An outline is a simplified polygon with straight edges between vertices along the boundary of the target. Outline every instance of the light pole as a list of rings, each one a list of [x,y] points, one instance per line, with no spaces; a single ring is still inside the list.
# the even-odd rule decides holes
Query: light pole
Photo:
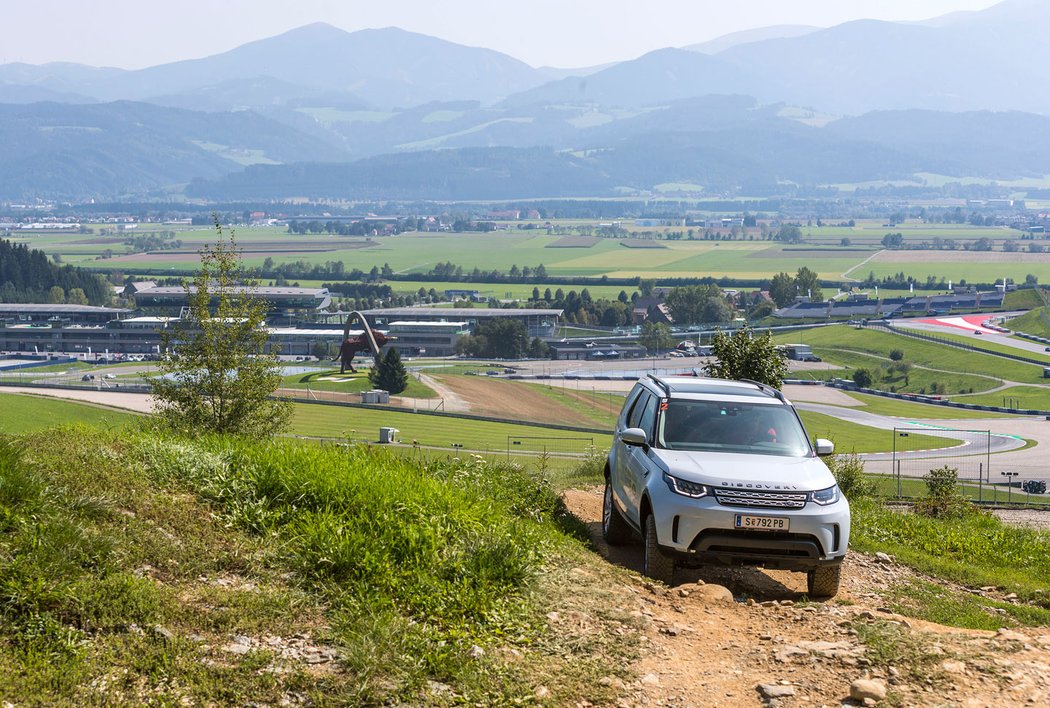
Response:
[[[1007,478],[1008,492],[1008,504],[1011,503],[1012,497],[1012,488],[1013,478],[1019,475],[1019,472],[1003,472],[999,473]]]

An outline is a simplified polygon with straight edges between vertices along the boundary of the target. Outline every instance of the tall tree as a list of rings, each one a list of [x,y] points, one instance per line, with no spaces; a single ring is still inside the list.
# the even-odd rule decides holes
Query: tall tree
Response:
[[[812,302],[821,302],[823,297],[817,273],[803,265],[797,272],[795,278],[795,283],[799,295],[810,297]]]
[[[722,331],[716,334],[713,341],[713,351],[716,361],[706,365],[706,372],[710,377],[737,380],[746,379],[760,382],[779,389],[787,373],[787,365],[783,355],[774,342],[769,331],[757,336],[750,328],[744,327],[730,335]]]
[[[721,293],[718,287],[713,285],[677,286],[667,294],[665,300],[676,325],[692,325],[709,321],[704,318],[710,313],[708,309],[708,301],[712,298],[721,298]]]
[[[177,326],[162,333],[165,355],[159,367],[166,376],[154,380],[153,393],[159,404],[159,415],[174,428],[194,433],[211,432],[264,437],[280,432],[287,424],[291,410],[289,403],[270,398],[282,381],[276,350],[263,353],[268,337],[264,324],[268,305],[254,293],[256,282],[246,277],[233,232],[226,239],[221,225],[216,218],[216,244],[206,245],[199,251],[201,264],[191,286],[186,284],[190,297],[189,316],[181,320]]]
[[[797,292],[795,281],[788,273],[780,272],[772,278],[769,289],[770,296],[778,308],[786,307],[794,302]]]
[[[670,327],[666,324],[647,321],[642,325],[640,334],[638,340],[639,344],[646,348],[650,352],[655,352],[670,349],[674,346],[674,340],[671,333]]]

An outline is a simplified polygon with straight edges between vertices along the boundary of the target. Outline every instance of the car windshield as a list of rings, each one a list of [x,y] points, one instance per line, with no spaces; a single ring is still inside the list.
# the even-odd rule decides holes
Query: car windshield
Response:
[[[792,409],[787,406],[777,405],[685,400],[671,400],[661,415],[657,433],[657,445],[670,450],[702,450],[798,457],[813,454],[803,429]]]

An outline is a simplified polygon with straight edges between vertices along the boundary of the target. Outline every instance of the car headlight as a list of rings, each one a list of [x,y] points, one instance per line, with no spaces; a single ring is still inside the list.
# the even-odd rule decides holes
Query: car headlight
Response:
[[[810,493],[810,499],[814,502],[821,505],[829,505],[838,501],[840,497],[839,489],[836,484],[834,486],[821,490],[815,491]]]
[[[671,491],[677,494],[693,498],[702,498],[709,494],[708,486],[692,482],[675,477],[665,472],[663,478]]]

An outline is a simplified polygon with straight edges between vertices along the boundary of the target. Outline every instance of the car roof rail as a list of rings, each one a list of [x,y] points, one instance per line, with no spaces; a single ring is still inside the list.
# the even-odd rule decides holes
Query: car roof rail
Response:
[[[750,379],[741,379],[742,382],[749,383],[757,386],[760,390],[774,396],[782,402],[786,402],[786,398],[783,393],[779,390],[766,384]]]
[[[665,396],[669,398],[671,394],[670,388],[668,384],[654,374],[650,373],[646,375],[664,392]]]

